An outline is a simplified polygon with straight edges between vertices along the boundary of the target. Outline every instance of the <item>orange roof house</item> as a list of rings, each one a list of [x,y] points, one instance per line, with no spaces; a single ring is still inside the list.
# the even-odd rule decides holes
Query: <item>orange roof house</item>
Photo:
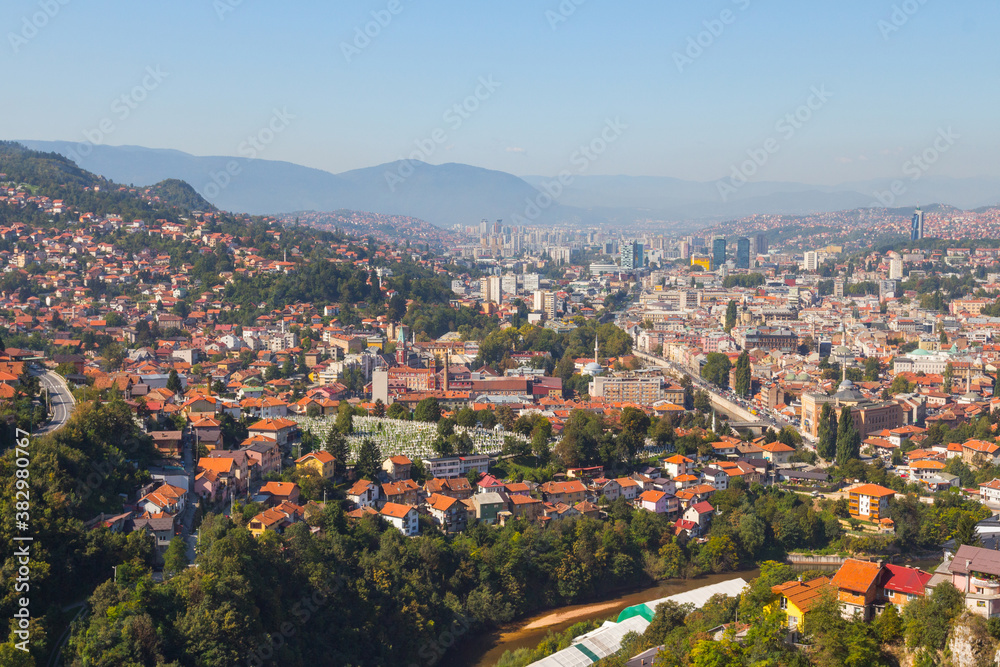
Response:
[[[859,615],[866,621],[872,618],[873,606],[878,596],[878,583],[882,569],[882,564],[856,560],[850,558],[845,560],[841,567],[830,582],[838,589],[838,599],[844,607],[847,612]]]
[[[861,484],[854,487],[847,489],[850,514],[857,518],[874,522],[878,522],[884,518],[888,518],[888,502],[895,494],[894,490],[874,484]]]

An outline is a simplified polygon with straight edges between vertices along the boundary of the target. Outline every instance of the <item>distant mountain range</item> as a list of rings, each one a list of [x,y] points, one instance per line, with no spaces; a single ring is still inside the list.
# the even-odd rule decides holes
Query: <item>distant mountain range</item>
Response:
[[[805,215],[880,205],[875,193],[888,191],[894,179],[880,179],[825,186],[788,182],[749,182],[722,199],[717,182],[697,182],[665,177],[593,176],[576,175],[551,204],[541,190],[552,177],[515,175],[462,164],[390,163],[336,174],[287,162],[219,156],[200,157],[175,150],[125,146],[88,146],[89,154],[73,141],[20,141],[35,150],[59,153],[74,160],[83,168],[120,183],[148,185],[171,179],[185,180],[202,196],[220,209],[258,214],[277,214],[295,211],[331,211],[346,209],[420,218],[442,227],[477,224],[481,219],[544,225],[563,223],[625,227],[637,221],[663,221],[688,224],[692,228],[753,214]],[[1000,203],[1000,179],[982,178],[951,179],[926,177],[915,181],[902,178],[906,192],[892,200],[884,199],[881,204],[895,207],[946,203],[966,210]]]

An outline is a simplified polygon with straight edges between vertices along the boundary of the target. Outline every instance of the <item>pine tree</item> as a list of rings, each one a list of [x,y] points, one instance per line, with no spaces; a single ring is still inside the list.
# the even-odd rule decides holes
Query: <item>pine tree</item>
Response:
[[[166,388],[176,394],[181,393],[182,391],[182,384],[176,369],[171,369],[166,385]]]
[[[836,452],[836,463],[841,466],[846,464],[849,460],[860,458],[860,435],[855,427],[850,407],[845,405],[841,410],[840,418],[837,429]]]
[[[338,414],[335,426],[335,429],[345,436],[353,432],[353,409],[347,401],[342,401],[339,406]]]
[[[346,437],[337,428],[331,428],[324,446],[325,450],[337,459],[338,465],[342,466],[345,464],[350,452],[349,444]]]
[[[737,306],[735,300],[730,300],[727,306],[725,317],[725,332],[729,334],[736,324],[737,314]]]
[[[372,439],[365,439],[362,443],[358,455],[358,459],[356,465],[356,470],[359,479],[366,479],[370,481],[377,481],[381,470],[382,460],[382,455],[379,447]]]
[[[943,376],[942,387],[942,391],[947,394],[952,393],[954,371],[951,363],[947,363]]]
[[[735,371],[735,381],[734,388],[737,395],[744,397],[748,397],[751,392],[751,372],[750,361],[748,352],[744,350],[737,359]]]
[[[818,433],[817,452],[820,457],[828,461],[833,460],[836,454],[836,440],[838,427],[835,413],[830,403],[825,403],[822,408],[819,416],[817,432]]]

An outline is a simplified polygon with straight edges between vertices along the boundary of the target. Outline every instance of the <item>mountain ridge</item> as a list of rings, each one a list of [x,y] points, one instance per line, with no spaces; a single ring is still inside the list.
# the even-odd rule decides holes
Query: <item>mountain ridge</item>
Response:
[[[775,181],[750,182],[723,197],[716,181],[690,181],[672,177],[575,175],[553,203],[539,189],[554,178],[535,175],[520,177],[509,173],[460,163],[431,164],[414,161],[397,161],[348,171],[337,174],[289,162],[221,156],[196,156],[174,149],[152,149],[139,146],[90,145],[85,156],[76,142],[20,141],[32,149],[78,157],[83,168],[117,182],[144,186],[170,179],[186,180],[200,196],[221,209],[259,214],[283,214],[301,210],[328,211],[347,209],[419,218],[443,228],[500,219],[511,224],[555,225],[561,223],[626,227],[638,221],[659,221],[695,227],[754,214],[805,215],[858,208],[911,206],[941,201],[966,210],[1000,203],[1000,180],[986,177],[961,179],[938,177],[903,181],[903,194],[887,196],[895,179],[888,178],[857,181],[831,186]]]

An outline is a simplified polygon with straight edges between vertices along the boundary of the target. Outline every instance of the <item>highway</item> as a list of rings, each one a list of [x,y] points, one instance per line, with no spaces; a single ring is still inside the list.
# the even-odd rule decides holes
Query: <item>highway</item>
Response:
[[[31,373],[37,376],[49,395],[49,400],[51,415],[49,422],[35,430],[34,434],[39,435],[50,433],[64,426],[75,408],[75,399],[62,377],[51,371],[45,371],[40,373],[36,372]]]

